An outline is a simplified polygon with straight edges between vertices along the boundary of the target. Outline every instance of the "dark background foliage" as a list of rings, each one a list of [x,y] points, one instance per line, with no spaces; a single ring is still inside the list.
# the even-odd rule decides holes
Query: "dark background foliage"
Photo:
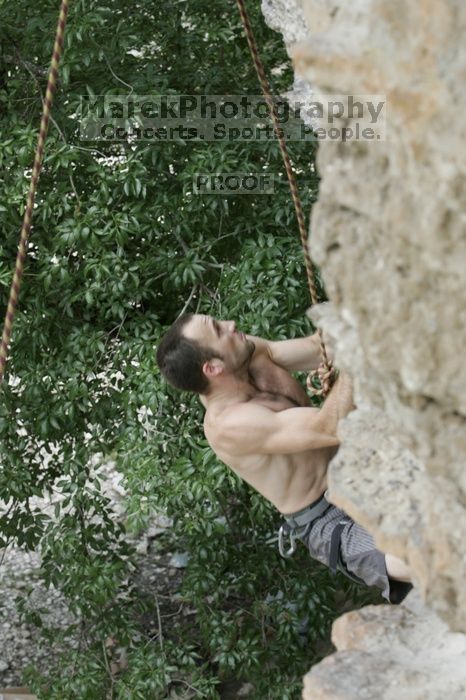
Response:
[[[42,698],[92,700],[114,697],[128,700],[175,697],[222,698],[222,683],[233,679],[251,682],[253,698],[298,698],[302,675],[321,654],[338,606],[358,594],[354,586],[330,575],[301,551],[292,561],[281,560],[272,541],[279,521],[275,510],[217,461],[202,435],[202,408],[196,398],[176,393],[163,384],[153,354],[162,332],[184,308],[236,320],[241,329],[276,340],[312,332],[304,313],[309,303],[296,220],[276,142],[81,141],[77,114],[83,95],[259,94],[235,4],[218,0],[128,3],[121,0],[79,0],[71,3],[59,84],[49,134],[7,375],[0,394],[0,496],[5,508],[0,523],[0,546],[12,543],[42,551],[41,578],[61,591],[77,620],[59,640],[64,650],[60,666],[28,676]],[[0,8],[0,310],[6,307],[59,6],[53,0],[8,0]],[[137,594],[132,577],[138,559],[124,534],[144,531],[154,511],[163,511],[174,520],[173,532],[161,540],[161,549],[175,546],[191,554],[178,600],[198,611],[188,624],[175,616],[158,639],[145,636],[142,615],[155,614],[154,601]],[[199,196],[191,193],[194,172],[269,172],[282,179],[273,195]],[[258,2],[250,2],[250,10],[262,55],[277,94],[291,86],[292,72],[281,39],[263,23]],[[112,457],[125,477],[128,495],[125,522],[116,517],[90,464],[97,456]],[[313,144],[292,142],[290,147],[306,212],[317,195]],[[128,648],[128,668],[114,675],[109,667],[105,641],[110,635]],[[53,493],[63,495],[53,517],[45,515],[32,498]],[[44,622],[24,598],[20,604],[26,618],[39,626]],[[57,643],[57,635],[43,626],[44,644]],[[79,651],[68,646],[67,638],[79,634]]]

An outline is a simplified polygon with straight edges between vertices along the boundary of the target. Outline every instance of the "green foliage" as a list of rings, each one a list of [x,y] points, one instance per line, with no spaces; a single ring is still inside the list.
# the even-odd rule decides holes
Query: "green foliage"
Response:
[[[219,684],[231,678],[252,682],[255,698],[299,698],[300,676],[319,655],[319,646],[335,614],[337,590],[355,595],[354,585],[333,580],[302,551],[291,563],[281,560],[270,540],[279,522],[273,509],[216,460],[201,434],[202,410],[196,398],[177,395],[160,380],[153,353],[160,335],[190,300],[188,309],[236,319],[240,328],[276,339],[309,333],[311,327],[302,315],[309,303],[297,228],[278,147],[274,142],[200,143],[178,141],[118,143],[80,141],[77,113],[82,95],[259,93],[236,8],[218,0],[163,3],[143,0],[134,6],[120,0],[77,0],[71,4],[59,84],[49,134],[6,381],[0,391],[0,496],[7,510],[0,520],[0,546],[12,542],[42,551],[41,578],[61,591],[76,619],[62,634],[46,625],[40,611],[31,609],[26,596],[19,605],[26,618],[41,628],[45,644],[59,643],[64,650],[60,661],[44,676],[31,668],[28,676],[41,698],[149,700],[170,697],[220,698]],[[0,309],[6,306],[56,22],[57,2],[10,0],[0,6]],[[123,535],[142,531],[155,509],[173,517],[176,545],[192,554],[180,594],[183,605],[197,609],[194,622],[179,620],[153,640],[145,632],[140,620],[155,603],[138,595],[132,580],[137,557]],[[200,196],[192,194],[192,173],[241,171],[279,174],[283,183],[274,195]],[[100,455],[115,457],[129,492],[125,529],[113,511],[92,465]],[[280,39],[263,24],[258,2],[249,3],[264,62],[269,71],[288,61]],[[309,144],[292,143],[289,148],[296,167],[311,175],[301,191],[305,212],[316,197],[318,181],[312,167],[314,154]],[[127,667],[113,675],[105,642],[111,636],[128,649]],[[52,515],[44,513],[32,499],[54,493],[63,497]],[[273,81],[277,94],[290,86],[290,66]],[[81,640],[77,650],[68,641],[75,636]],[[141,409],[149,410],[147,422],[141,421]]]

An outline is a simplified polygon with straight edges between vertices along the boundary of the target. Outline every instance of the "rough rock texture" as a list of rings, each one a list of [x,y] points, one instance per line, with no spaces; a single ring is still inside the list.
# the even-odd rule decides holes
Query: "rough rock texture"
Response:
[[[267,22],[271,28],[282,33],[287,46],[292,46],[301,41],[305,40],[308,35],[308,30],[301,4],[298,0],[265,0],[262,4],[262,10]],[[295,73],[293,88],[286,93],[285,97],[291,100],[310,99],[312,95],[312,89],[309,83]],[[293,17],[293,22],[283,22],[283,18],[289,15]]]
[[[353,673],[351,683],[338,689],[337,679],[347,672],[347,643],[336,645],[342,650],[310,673],[333,684],[333,692],[309,690],[306,698],[401,697],[418,698],[457,697],[458,689],[430,691],[430,676],[412,668],[403,635],[396,632],[399,617],[416,632],[432,625],[430,643],[440,659],[449,637],[458,643],[457,670],[466,676],[466,653],[461,636],[448,635],[436,614],[455,631],[466,631],[466,470],[466,363],[462,360],[466,341],[466,206],[465,150],[466,4],[461,0],[357,0],[350,3],[339,0],[264,0],[263,11],[271,26],[282,31],[297,74],[318,93],[365,95],[386,94],[388,114],[386,141],[321,142],[317,162],[322,179],[319,200],[312,213],[310,251],[321,270],[332,304],[315,310],[315,318],[336,341],[337,363],[354,377],[357,408],[341,426],[342,447],[329,468],[330,499],[372,532],[380,548],[408,561],[417,592],[423,601],[410,615],[402,608],[380,608],[372,613],[376,623],[363,626],[367,635],[356,653],[365,656],[365,673]],[[367,686],[369,673],[383,669],[382,685]],[[390,687],[391,669],[397,666],[401,685]],[[386,630],[391,639],[390,652],[377,642]],[[344,619],[358,628],[366,612]],[[444,683],[449,682],[449,665],[438,667]],[[416,679],[405,693],[402,685],[411,672]],[[297,41],[303,32],[304,15],[309,37]]]
[[[426,612],[417,594],[411,594],[409,605],[392,608],[388,606],[369,606],[361,610],[345,614],[335,622],[331,639],[339,652],[321,661],[304,679],[304,698],[311,700],[373,700],[378,697],[387,700],[439,700],[443,698],[450,700],[463,700],[466,695],[466,680],[464,670],[464,660],[466,653],[466,637],[462,634],[450,632],[444,622],[433,612]],[[438,639],[442,639],[442,646],[438,645]]]
[[[295,47],[294,56],[299,72],[316,85],[347,93],[386,93],[389,114],[388,135],[386,142],[323,143],[318,161],[322,179],[319,202],[313,213],[312,253],[321,267],[338,319],[338,360],[355,376],[358,412],[350,420],[358,422],[358,431],[350,431],[331,473],[333,499],[343,503],[354,517],[365,511],[368,498],[362,482],[375,480],[381,493],[380,512],[365,520],[384,545],[407,559],[428,603],[458,629],[466,630],[464,542],[466,538],[466,475],[463,468],[466,452],[466,366],[461,355],[466,343],[465,226],[466,182],[463,155],[466,139],[464,118],[466,57],[461,30],[466,24],[466,6],[459,0],[415,0],[409,4],[390,0],[361,0],[340,5],[326,31]],[[426,486],[419,489],[414,481],[409,490],[422,519],[422,546],[416,534],[404,530],[405,509],[391,509],[382,496],[391,474],[378,438],[371,444],[379,456],[368,465],[361,461],[359,434],[381,433],[399,442],[399,451],[405,450],[407,470],[413,455],[426,467]],[[355,488],[340,491],[338,475],[344,462],[346,475],[353,473]],[[305,4],[312,24],[313,1]],[[331,332],[332,318],[321,320]]]

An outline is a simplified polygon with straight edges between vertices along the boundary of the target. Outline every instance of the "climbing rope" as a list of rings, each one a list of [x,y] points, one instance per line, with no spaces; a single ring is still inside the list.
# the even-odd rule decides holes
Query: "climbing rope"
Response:
[[[276,107],[270,89],[258,48],[245,5],[244,0],[236,0],[239,10],[256,72],[273,122],[274,130],[277,136],[285,167],[298,223],[305,262],[306,272],[312,305],[318,304],[316,279],[314,267],[309,252],[307,242],[307,235],[302,206],[294,174],[285,141],[283,131],[280,127]],[[308,389],[314,396],[326,396],[334,382],[336,378],[337,372],[328,357],[321,330],[319,327],[318,332],[322,361],[319,368],[310,373],[307,382]],[[320,388],[315,388],[314,379],[318,380]]]
[[[39,178],[42,166],[45,142],[50,118],[52,105],[58,76],[58,68],[63,49],[65,28],[68,10],[68,0],[62,0],[60,10],[48,79],[41,120],[38,139],[29,188],[18,248],[15,270],[12,282],[0,346],[0,384],[3,380],[6,366],[8,349],[11,336],[14,318],[17,306],[27,251],[27,244],[30,232],[35,198]]]

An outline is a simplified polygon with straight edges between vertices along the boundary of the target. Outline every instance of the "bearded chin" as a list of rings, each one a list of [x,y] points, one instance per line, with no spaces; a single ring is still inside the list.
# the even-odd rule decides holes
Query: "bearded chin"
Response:
[[[251,360],[255,350],[255,344],[251,341],[246,341],[248,342],[247,347],[245,353],[245,358],[242,366],[247,367],[249,366]]]
[[[248,345],[244,352],[241,356],[237,358],[235,365],[230,365],[228,368],[228,373],[233,374],[240,373],[248,369],[252,357],[254,352],[255,348],[254,344],[250,344],[253,346]]]

